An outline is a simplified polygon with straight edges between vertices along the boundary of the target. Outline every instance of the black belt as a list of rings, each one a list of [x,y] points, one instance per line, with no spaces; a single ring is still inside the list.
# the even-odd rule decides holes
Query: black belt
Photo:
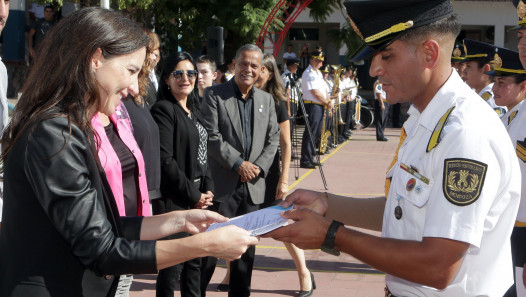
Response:
[[[386,285],[384,288],[385,296],[386,297],[397,297],[397,296],[392,294]]]

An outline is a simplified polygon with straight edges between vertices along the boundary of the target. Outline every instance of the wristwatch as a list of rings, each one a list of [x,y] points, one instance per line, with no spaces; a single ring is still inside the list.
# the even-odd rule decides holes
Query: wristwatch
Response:
[[[321,247],[321,250],[325,252],[335,256],[339,256],[340,255],[340,251],[336,250],[334,247],[336,234],[339,227],[343,225],[342,223],[335,220],[334,219],[328,229],[325,239]]]

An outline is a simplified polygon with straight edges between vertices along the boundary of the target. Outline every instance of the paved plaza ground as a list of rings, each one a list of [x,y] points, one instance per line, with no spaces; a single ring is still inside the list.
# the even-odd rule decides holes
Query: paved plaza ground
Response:
[[[338,194],[367,198],[383,195],[385,172],[392,159],[399,141],[400,129],[388,128],[385,135],[391,139],[387,142],[376,142],[374,127],[355,131],[352,139],[339,146],[327,155],[322,156],[323,166],[323,171],[330,192]],[[384,274],[345,254],[336,257],[317,250],[309,250],[305,252],[308,267],[314,273],[317,288],[312,295],[318,297],[341,297],[345,296],[354,297],[377,297],[384,296]],[[293,261],[282,243],[271,239],[262,239],[256,249],[256,255],[252,280],[252,297],[283,296],[295,296],[299,288],[299,282]],[[289,178],[290,188],[302,188],[325,191],[319,170],[296,169],[298,164],[293,164]],[[136,275],[131,290],[130,297],[155,297],[155,275]],[[215,290],[225,273],[225,261],[220,261],[207,292],[207,296],[213,297],[228,296],[227,292],[216,292]],[[177,290],[174,296],[181,296]],[[369,232],[375,235],[379,232]]]

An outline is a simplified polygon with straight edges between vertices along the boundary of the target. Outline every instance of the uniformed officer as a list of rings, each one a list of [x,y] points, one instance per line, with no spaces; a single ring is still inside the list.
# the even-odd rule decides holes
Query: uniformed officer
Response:
[[[325,56],[323,51],[318,50],[311,53],[309,66],[305,70],[302,75],[302,82],[301,86],[305,108],[308,118],[308,123],[315,142],[315,146],[318,147],[318,143],[320,136],[323,113],[325,105],[332,108],[327,85],[323,78],[322,74],[319,70],[323,63]],[[310,169],[322,165],[314,160],[315,148],[311,146],[310,136],[305,128],[302,139],[301,157],[300,162],[300,167]]]
[[[504,296],[508,297],[515,296],[526,296],[526,294],[519,294],[524,291],[523,273],[523,268],[526,262],[526,124],[526,105],[523,104],[525,98],[526,88],[526,72],[523,68],[520,61],[518,52],[502,48],[497,48],[493,62],[493,70],[487,73],[495,77],[495,83],[493,87],[496,104],[507,106],[508,112],[502,119],[505,126],[515,147],[522,174],[522,185],[521,200],[514,229],[511,236],[512,254],[513,262],[515,269],[515,285],[511,287]],[[514,286],[522,287],[523,290],[518,289]]]
[[[465,58],[467,62],[466,67],[464,71],[465,75],[465,82],[487,102],[497,113],[501,118],[506,112],[505,107],[496,105],[493,96],[492,88],[493,86],[493,78],[485,73],[491,70],[491,61],[495,50],[495,46],[490,44],[468,39],[464,39],[465,50],[466,54]]]
[[[518,44],[519,56],[521,60],[522,65],[526,70],[526,5],[524,1],[513,0],[514,5],[516,6],[519,17],[518,26],[514,28],[517,29]]]
[[[356,105],[358,100],[362,100],[358,96],[358,83],[356,79],[357,70],[352,66],[350,65],[345,68],[345,72],[340,83],[341,88],[343,93],[340,107],[340,111],[342,119],[344,123],[338,127],[339,132],[339,136],[342,142],[351,138],[352,134],[351,127],[351,123],[354,126],[358,125],[359,123],[356,117],[354,119],[357,122],[352,123]]]
[[[460,44],[456,44],[454,49],[452,53],[451,60],[452,67],[456,69],[456,70],[463,80],[465,80],[464,73],[464,71],[466,67],[467,62],[465,57],[464,46]]]
[[[290,119],[290,131],[291,139],[293,139],[294,132],[298,107],[298,102],[300,94],[300,82],[297,76],[297,72],[299,65],[299,59],[288,59],[286,65],[287,68],[281,76],[289,99],[287,103],[287,107]],[[293,151],[292,156],[293,159],[298,159],[300,156],[296,156]]]
[[[374,85],[373,90],[374,88],[375,100],[374,106],[375,114],[376,137],[377,141],[388,141],[388,138],[384,136],[384,131],[387,121],[389,110],[390,104],[387,102],[386,93],[383,89],[382,84],[378,79]]]
[[[456,37],[460,31],[460,23],[454,14],[450,0],[393,0],[389,1],[364,0],[344,2],[353,26],[366,42],[361,51],[354,55],[358,60],[371,56],[370,75],[378,77],[390,103],[407,102],[412,103],[401,137],[402,142],[387,174],[387,196],[369,199],[346,197],[311,191],[299,190],[288,196],[283,206],[294,204],[296,209],[284,213],[283,217],[295,220],[293,224],[272,231],[268,236],[295,244],[301,248],[319,248],[330,253],[345,252],[373,267],[386,273],[386,296],[501,296],[513,282],[511,251],[509,240],[520,200],[520,170],[512,143],[498,117],[461,79],[451,66],[450,57]],[[345,227],[336,220],[341,220],[348,225],[382,231],[382,236],[378,237]]]

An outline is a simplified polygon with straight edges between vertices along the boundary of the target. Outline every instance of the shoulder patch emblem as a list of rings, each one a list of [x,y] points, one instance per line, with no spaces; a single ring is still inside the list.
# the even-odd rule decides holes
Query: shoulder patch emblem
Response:
[[[483,163],[474,160],[458,158],[459,159],[447,159],[444,161],[443,182],[443,191],[446,198],[449,202],[458,206],[465,206],[471,204],[477,200],[480,196],[487,170],[487,165]]]
[[[521,160],[526,163],[526,139],[525,139],[522,141],[517,140],[516,145],[516,151],[517,157]]]
[[[489,92],[486,92],[481,95],[481,96],[485,101],[489,100],[492,96],[493,95]]]

